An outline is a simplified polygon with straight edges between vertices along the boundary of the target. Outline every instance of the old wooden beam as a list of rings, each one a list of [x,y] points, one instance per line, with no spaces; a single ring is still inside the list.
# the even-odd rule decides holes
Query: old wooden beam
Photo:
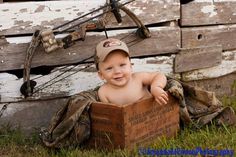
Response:
[[[127,44],[130,49],[131,55],[132,57],[153,55],[171,53],[177,52],[180,47],[180,29],[177,27],[157,27],[153,28],[150,28],[151,34],[151,38],[141,39],[135,35],[136,29],[130,29],[110,31],[107,32],[109,37],[113,37],[124,40]],[[44,66],[49,66],[71,64],[76,63],[89,57],[93,55],[95,51],[95,47],[97,43],[106,38],[104,32],[98,33],[91,32],[87,33],[85,41],[78,41],[72,46],[66,49],[59,49],[49,54],[44,52],[42,46],[38,48],[32,61],[32,67]],[[16,38],[7,38],[7,41],[3,41],[7,44],[0,45],[0,63],[1,67],[0,71],[3,71],[17,69],[22,69],[23,67],[26,53],[31,37],[28,37],[25,41],[25,38]],[[1,38],[0,41],[1,44]]]
[[[179,72],[184,72],[192,70],[205,68],[215,66],[220,64],[222,59],[222,47],[220,46],[213,46],[209,47],[202,47],[185,49],[181,49],[179,53],[176,55],[175,60],[174,71],[178,73]]]
[[[231,24],[236,23],[236,13],[235,15],[236,2],[231,0],[227,1],[216,1],[212,2],[206,1],[198,1],[181,5],[181,25],[184,26],[195,26],[206,25],[225,24]]]
[[[81,0],[79,1],[58,1],[32,2],[10,3],[4,3],[0,5],[0,15],[7,18],[0,18],[0,35],[12,35],[30,33],[37,29],[52,28],[62,24],[76,18],[104,5],[106,2],[106,0],[94,1]],[[133,2],[128,4],[127,7],[131,9],[145,25],[150,24],[171,21],[177,21],[180,17],[180,7],[179,0],[173,0],[151,1],[136,0]],[[122,24],[118,25],[114,18],[112,14],[110,17],[110,14],[105,16],[106,26],[108,28],[127,27],[131,27],[136,25],[125,13],[121,12],[123,20]],[[91,15],[87,16],[87,18],[92,17],[102,12],[101,10],[99,13],[95,13]],[[127,1],[121,1],[122,3]]]
[[[31,75],[31,79],[37,82],[34,92],[33,96],[27,98],[27,100],[42,100],[55,98],[68,97],[83,91],[95,88],[103,83],[99,78],[96,70],[94,65],[85,69],[83,69],[86,65],[79,65],[77,66],[68,66],[58,67],[52,70],[51,74],[43,75]],[[174,55],[169,57],[165,56],[153,57],[149,57],[141,59],[130,59],[133,65],[132,67],[134,72],[145,71],[150,72],[159,71],[169,76],[180,79],[180,74],[174,74],[172,69],[173,65],[173,61]],[[6,73],[0,73],[0,86],[1,84],[0,92],[1,98],[0,103],[24,101],[26,100],[20,92],[20,88],[23,82],[22,78],[18,79],[15,75]]]
[[[236,51],[228,51],[230,52],[225,52],[221,55],[223,55],[223,58],[222,63],[216,66],[207,68],[194,70],[187,72],[182,73],[182,80],[184,81],[188,81],[199,80],[215,78],[223,76],[231,73],[236,72]]]
[[[191,48],[205,46],[210,46],[221,45],[223,51],[227,50],[231,50],[236,48],[236,26],[235,24],[233,25],[223,25],[211,26],[193,27],[183,28],[181,29],[182,37],[182,41],[181,39],[182,44],[182,48]]]

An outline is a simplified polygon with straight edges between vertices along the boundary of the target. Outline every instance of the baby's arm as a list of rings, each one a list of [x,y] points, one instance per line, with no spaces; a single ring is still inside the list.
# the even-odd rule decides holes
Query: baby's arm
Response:
[[[103,87],[104,86],[101,86],[98,91],[98,95],[101,102],[108,103],[109,102],[107,98],[106,99],[105,90]]]
[[[156,98],[154,99],[158,102],[157,103],[161,105],[162,104],[167,104],[168,100],[168,96],[167,92],[166,92],[163,90],[166,85],[167,81],[167,79],[165,75],[161,73],[157,73],[154,77],[152,81],[150,87],[151,87],[150,91],[151,89],[151,94]]]
[[[168,93],[163,90],[166,85],[167,81],[167,79],[165,75],[161,73],[153,72],[145,73],[147,72],[141,74],[143,81],[144,84],[146,85],[150,85],[151,90],[150,88],[151,93],[154,97],[157,103],[161,105],[162,104],[167,104],[168,100]]]

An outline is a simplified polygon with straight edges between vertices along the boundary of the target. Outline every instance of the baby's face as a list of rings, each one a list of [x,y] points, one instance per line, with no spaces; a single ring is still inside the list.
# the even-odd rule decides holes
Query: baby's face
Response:
[[[99,71],[98,73],[101,79],[106,80],[107,83],[113,86],[120,87],[122,87],[126,85],[130,79],[132,73],[132,69],[129,57],[128,58],[127,54],[122,51],[118,50],[116,50],[108,55],[105,60],[104,62],[99,63]]]

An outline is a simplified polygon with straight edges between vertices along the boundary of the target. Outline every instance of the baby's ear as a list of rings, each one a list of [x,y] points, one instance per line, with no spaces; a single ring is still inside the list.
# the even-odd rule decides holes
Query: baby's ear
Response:
[[[99,71],[97,72],[100,79],[104,80],[104,78],[101,72]]]

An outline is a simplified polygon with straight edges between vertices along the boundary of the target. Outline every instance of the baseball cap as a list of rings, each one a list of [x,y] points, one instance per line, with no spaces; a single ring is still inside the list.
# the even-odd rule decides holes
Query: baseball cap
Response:
[[[108,54],[115,50],[121,50],[128,54],[129,56],[129,50],[126,44],[122,41],[118,39],[112,38],[107,38],[109,39],[104,40],[97,44],[99,45],[96,46],[95,57],[95,63],[98,64],[99,62],[103,62],[104,61]]]

